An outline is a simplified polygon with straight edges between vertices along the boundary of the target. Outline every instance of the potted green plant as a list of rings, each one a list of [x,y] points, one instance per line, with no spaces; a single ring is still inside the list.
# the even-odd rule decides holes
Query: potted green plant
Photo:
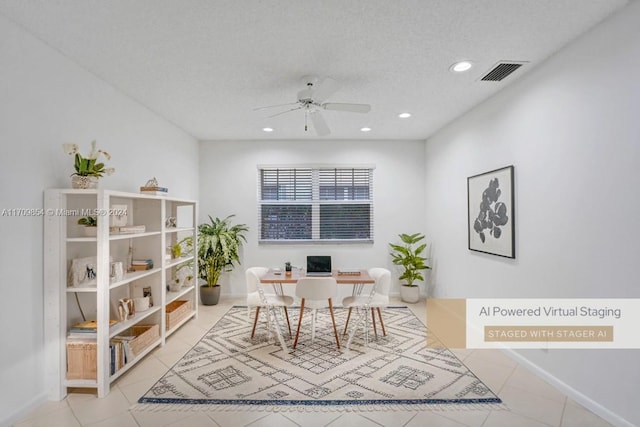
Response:
[[[63,144],[63,150],[69,155],[73,155],[75,172],[71,175],[72,179],[72,188],[84,189],[93,188],[97,188],[98,179],[105,174],[110,175],[115,172],[115,168],[107,168],[104,163],[98,161],[99,156],[104,156],[107,160],[111,159],[110,153],[96,148],[96,141],[92,141],[91,146],[91,151],[87,157],[80,154],[78,145],[74,143]]]
[[[427,245],[423,243],[416,247],[425,237],[422,233],[409,234],[399,234],[403,244],[396,244],[390,243],[392,260],[394,264],[402,267],[403,271],[399,279],[405,281],[401,287],[401,297],[404,302],[414,303],[419,300],[419,287],[416,281],[425,281],[422,271],[431,268],[425,264],[427,258],[422,255]]]
[[[86,216],[78,219],[77,224],[84,226],[84,234],[87,236],[93,237],[97,236],[97,216]]]
[[[197,247],[198,269],[198,277],[205,282],[200,288],[200,295],[203,305],[214,305],[218,303],[220,292],[219,280],[222,273],[232,271],[235,266],[240,263],[239,258],[239,252],[243,242],[247,242],[245,235],[249,227],[245,224],[232,224],[233,214],[222,219],[209,216],[210,223],[203,223],[198,226],[198,242]],[[189,237],[187,237],[187,246],[192,248],[194,244],[189,245]]]

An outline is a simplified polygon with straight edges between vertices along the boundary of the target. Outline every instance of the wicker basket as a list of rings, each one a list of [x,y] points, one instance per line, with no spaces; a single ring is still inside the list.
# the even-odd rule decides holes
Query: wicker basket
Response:
[[[76,379],[97,379],[97,354],[96,350],[97,346],[96,342],[68,341],[67,344],[67,379],[71,380]]]
[[[170,330],[191,313],[192,309],[192,304],[190,300],[177,300],[170,303],[166,305],[166,330]]]
[[[158,324],[152,325],[139,325],[131,327],[131,334],[137,338],[132,339],[129,344],[134,356],[134,357],[140,354],[150,345],[160,337]]]

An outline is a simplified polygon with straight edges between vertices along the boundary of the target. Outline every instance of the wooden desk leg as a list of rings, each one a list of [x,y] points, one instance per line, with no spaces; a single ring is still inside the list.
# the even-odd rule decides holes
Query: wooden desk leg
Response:
[[[260,307],[261,306],[257,306],[256,308],[255,317],[251,334],[251,338],[255,337],[254,336],[255,331],[259,315]]]
[[[293,346],[293,350],[294,349],[296,348],[299,336],[303,314],[304,308],[305,299],[303,298],[302,298],[299,316],[299,320],[297,328],[297,330]]]
[[[328,301],[331,316],[332,320],[335,338],[336,340],[337,348],[340,349],[340,346],[339,339],[336,326],[335,321],[331,298],[329,298]]]
[[[346,320],[345,327],[343,332],[343,336],[346,335],[349,322],[351,313],[352,312],[352,308],[351,306],[348,310],[348,315]]]

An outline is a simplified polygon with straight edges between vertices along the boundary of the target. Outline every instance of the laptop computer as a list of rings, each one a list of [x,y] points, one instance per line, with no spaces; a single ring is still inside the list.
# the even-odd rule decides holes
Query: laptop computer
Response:
[[[307,256],[306,273],[307,276],[332,276],[331,256],[322,256],[314,255],[312,256]]]

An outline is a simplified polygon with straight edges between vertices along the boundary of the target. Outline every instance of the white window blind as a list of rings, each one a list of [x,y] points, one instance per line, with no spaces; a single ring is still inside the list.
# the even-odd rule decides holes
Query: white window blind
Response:
[[[373,167],[330,167],[326,166],[282,167],[260,166],[258,175],[259,201],[258,218],[261,242],[307,242],[311,241],[348,242],[373,242]]]

